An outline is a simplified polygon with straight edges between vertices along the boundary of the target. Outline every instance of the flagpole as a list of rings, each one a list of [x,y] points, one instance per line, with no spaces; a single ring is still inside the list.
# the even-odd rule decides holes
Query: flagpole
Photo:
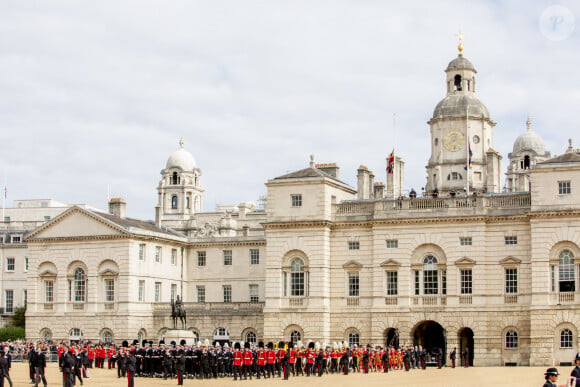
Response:
[[[6,198],[7,194],[6,177],[6,173],[4,173],[4,180],[3,195],[2,214],[2,221],[4,221],[5,215]]]
[[[396,157],[395,155],[396,137],[397,132],[396,127],[396,113],[393,113],[393,151],[392,149],[393,160],[392,171],[391,171],[393,179],[393,192],[394,198],[402,196],[400,194],[400,187],[398,187],[399,191],[398,195],[395,189],[395,180],[396,182],[395,169]]]
[[[469,196],[470,194],[470,189],[469,185],[470,179],[470,165],[469,144],[469,130],[468,115],[468,111],[469,105],[466,105],[466,164],[467,178],[466,180],[467,184],[466,191],[466,195]]]

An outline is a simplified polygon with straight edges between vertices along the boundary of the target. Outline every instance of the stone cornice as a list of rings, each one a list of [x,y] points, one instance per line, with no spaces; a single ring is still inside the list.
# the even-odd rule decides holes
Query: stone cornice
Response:
[[[266,222],[260,224],[266,229],[279,229],[302,228],[329,228],[333,224],[331,221],[323,220],[321,221],[298,221],[276,222]]]
[[[529,212],[528,215],[530,219],[552,218],[559,217],[576,217],[580,216],[580,210],[564,210],[560,211],[537,211]]]
[[[87,240],[89,241],[106,240],[124,240],[147,241],[151,241],[182,246],[187,246],[189,243],[152,236],[144,236],[136,234],[129,234],[125,235],[105,235],[83,236],[52,237],[48,238],[31,238],[26,240],[30,245],[38,243],[57,243],[62,242],[83,241]]]
[[[188,247],[195,248],[217,247],[221,246],[225,247],[248,246],[266,246],[266,239],[262,240],[240,241],[218,241],[220,240],[212,241],[202,241],[198,242],[194,241],[189,241]]]

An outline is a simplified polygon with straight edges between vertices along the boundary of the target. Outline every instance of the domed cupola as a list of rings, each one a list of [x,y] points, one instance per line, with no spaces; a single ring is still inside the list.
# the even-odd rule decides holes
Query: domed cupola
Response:
[[[445,70],[446,76],[446,93],[444,98],[437,104],[429,121],[431,138],[431,155],[427,167],[427,183],[425,189],[427,194],[438,195],[458,195],[474,192],[499,192],[501,188],[500,164],[501,156],[493,150],[493,129],[495,125],[485,104],[479,100],[476,94],[476,70],[472,62],[463,56],[462,35],[459,34],[458,56],[449,62]]]
[[[514,143],[513,150],[513,155],[518,154],[524,151],[528,151],[536,153],[537,155],[544,156],[546,153],[546,147],[544,142],[542,138],[535,132],[531,128],[531,120],[528,116],[526,123],[527,128],[525,132],[517,137]]]
[[[181,169],[182,171],[193,172],[196,167],[196,163],[193,155],[184,149],[184,141],[182,138],[179,143],[180,148],[171,154],[167,161],[166,165],[166,169],[175,168]]]
[[[550,158],[550,152],[546,151],[546,147],[542,138],[535,132],[531,128],[532,123],[529,116],[526,121],[526,131],[517,137],[514,143],[513,152],[508,154],[509,162],[508,168],[506,174],[506,188],[508,192],[525,192],[530,191],[530,181],[529,170],[533,168],[537,163],[544,161]]]
[[[166,163],[166,167],[161,172],[162,177],[157,188],[158,192],[158,204],[156,207],[156,217],[157,223],[179,230],[187,228],[187,226],[190,216],[202,210],[203,190],[200,181],[201,171],[197,166],[194,157],[184,147],[185,142],[182,138],[179,142],[179,148],[171,154]]]

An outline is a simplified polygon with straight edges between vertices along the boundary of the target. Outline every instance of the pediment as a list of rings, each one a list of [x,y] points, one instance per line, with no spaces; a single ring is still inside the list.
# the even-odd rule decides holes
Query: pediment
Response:
[[[509,265],[518,265],[522,263],[521,259],[509,256],[499,261],[500,265],[504,266]]]
[[[90,212],[77,207],[73,207],[32,232],[27,237],[31,239],[75,238],[81,237],[115,236],[122,235],[126,233],[122,228]]]
[[[466,257],[463,257],[455,261],[455,265],[458,266],[472,266],[476,264],[476,261],[470,258]]]
[[[358,270],[362,269],[363,265],[356,261],[352,260],[351,260],[344,264],[343,263],[343,268],[345,269],[349,269],[353,270],[354,269]]]
[[[117,276],[119,272],[108,268],[103,270],[98,273],[101,276]]]
[[[43,271],[38,274],[41,277],[56,277],[57,275],[57,273],[51,270],[47,270],[49,269]]]
[[[400,262],[397,261],[393,259],[389,259],[384,261],[379,265],[383,268],[397,268],[401,266]]]

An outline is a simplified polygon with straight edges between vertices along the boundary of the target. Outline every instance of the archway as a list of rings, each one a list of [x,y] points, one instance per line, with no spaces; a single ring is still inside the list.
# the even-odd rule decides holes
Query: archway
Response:
[[[461,329],[458,333],[459,348],[460,350],[459,354],[461,355],[462,363],[460,364],[464,365],[463,355],[467,347],[468,351],[468,362],[469,366],[473,366],[474,350],[474,334],[471,329],[466,327]]]
[[[416,325],[413,331],[413,345],[417,346],[421,345],[431,357],[428,356],[428,362],[432,358],[434,362],[436,354],[440,353],[442,360],[442,364],[445,364],[447,355],[446,342],[446,333],[443,327],[438,323],[434,321],[422,321]]]
[[[391,346],[397,348],[399,345],[399,339],[398,330],[395,328],[390,328],[386,330],[385,331],[384,337],[385,341],[385,347],[387,347]]]

